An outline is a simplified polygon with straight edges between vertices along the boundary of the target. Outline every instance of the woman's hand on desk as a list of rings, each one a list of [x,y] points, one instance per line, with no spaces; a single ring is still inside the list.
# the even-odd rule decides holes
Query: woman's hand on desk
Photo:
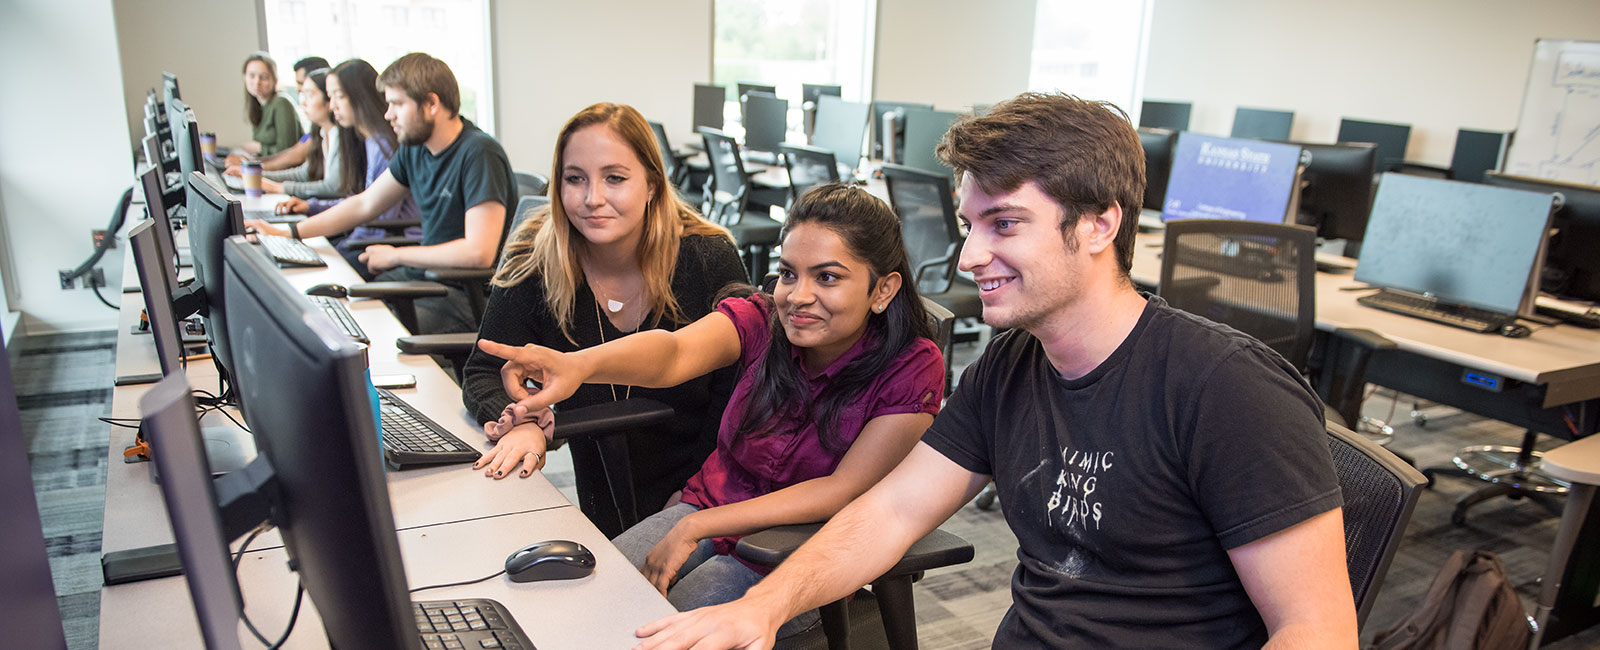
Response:
[[[685,524],[692,519],[692,515],[679,521],[658,544],[651,549],[641,570],[649,582],[665,595],[677,576],[679,571],[699,542],[699,538],[689,531],[690,526]]]
[[[284,185],[281,182],[263,178],[261,184],[263,192],[270,194],[282,194]]]
[[[274,208],[275,214],[307,214],[309,211],[309,204],[306,200],[296,197],[290,197],[290,198],[277,204]]]
[[[473,465],[474,469],[485,469],[485,476],[501,479],[509,475],[521,465],[519,476],[525,478],[545,466],[546,437],[540,426],[532,421],[514,427],[500,435],[494,447]],[[496,422],[490,422],[485,425],[486,430]]]
[[[283,237],[289,237],[290,233],[287,228],[259,220],[247,219],[245,222],[247,232],[253,231],[257,233],[262,234]]]
[[[229,163],[222,173],[227,176],[242,177],[242,170],[239,163],[231,162],[234,156],[229,156]]]

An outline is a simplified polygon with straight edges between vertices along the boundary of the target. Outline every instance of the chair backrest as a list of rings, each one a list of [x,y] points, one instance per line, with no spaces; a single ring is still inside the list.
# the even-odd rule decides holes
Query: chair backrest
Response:
[[[650,121],[649,124],[654,134],[658,146],[658,150],[663,160],[664,170],[668,182],[674,185],[680,185],[682,180],[679,161],[671,148],[664,125],[658,122]]]
[[[948,291],[955,276],[958,249],[961,240],[949,174],[935,173],[894,164],[885,164],[882,169],[892,207],[900,219],[908,253],[919,293],[938,294]]]
[[[518,198],[530,196],[542,196],[546,194],[549,187],[549,179],[544,175],[533,172],[514,171],[514,176],[518,186]]]
[[[1264,342],[1304,373],[1314,332],[1315,304],[1315,230],[1304,226],[1243,221],[1184,219],[1166,223],[1159,293],[1173,307],[1231,326]]]
[[[812,187],[825,183],[839,181],[838,167],[833,153],[828,150],[809,146],[793,144],[783,144],[782,149],[785,166],[788,172],[791,191],[791,199],[796,199]]]
[[[1329,445],[1342,494],[1347,567],[1358,614],[1358,625],[1365,621],[1397,549],[1426,479],[1419,471],[1379,445],[1343,427],[1331,423],[1326,426]]]
[[[703,138],[711,173],[705,197],[706,207],[703,211],[708,219],[725,226],[736,223],[743,212],[747,199],[747,177],[737,141],[731,136],[721,131],[702,127],[700,131]]]

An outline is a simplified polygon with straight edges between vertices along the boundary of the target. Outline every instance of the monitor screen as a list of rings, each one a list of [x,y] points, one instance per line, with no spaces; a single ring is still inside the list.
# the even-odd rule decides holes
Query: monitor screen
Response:
[[[1237,108],[1230,136],[1236,138],[1272,140],[1286,140],[1290,138],[1294,112],[1248,108]]]
[[[1365,142],[1377,145],[1379,172],[1394,170],[1405,158],[1411,129],[1410,125],[1347,119],[1341,119],[1337,140],[1341,143]]]
[[[896,115],[896,143],[895,160],[903,160],[903,151],[905,122],[904,118],[907,111],[912,110],[933,110],[933,104],[905,102],[873,101],[872,106],[872,119],[870,124],[872,148],[872,158],[881,159],[885,157],[883,149],[884,136],[883,132],[884,116],[891,113]]]
[[[1459,129],[1451,161],[1451,180],[1471,182],[1483,182],[1486,172],[1500,169],[1507,137],[1505,133],[1473,130],[1469,129]]]
[[[1298,223],[1315,227],[1322,238],[1360,241],[1364,238],[1372,202],[1374,177],[1378,160],[1376,147],[1370,143],[1326,144],[1290,143],[1301,147],[1309,153],[1310,159],[1302,177],[1303,185],[1300,196]]]
[[[1163,207],[1170,171],[1176,132],[1166,129],[1139,127],[1138,132],[1146,161],[1146,174],[1147,180],[1142,207],[1146,209],[1159,211]]]
[[[177,150],[181,173],[186,176],[195,171],[203,171],[199,141],[199,130],[193,111],[180,100],[174,99],[168,103],[169,122],[174,144]]]
[[[695,84],[694,89],[693,112],[693,130],[697,132],[700,127],[707,127],[721,130],[724,126],[724,107],[726,99],[726,91],[724,87],[715,85]]]
[[[1484,175],[1484,183],[1493,186],[1560,195],[1561,205],[1556,211],[1552,221],[1554,233],[1551,237],[1541,279],[1541,289],[1558,297],[1600,303],[1600,187],[1506,175],[1491,172]]]
[[[152,221],[155,233],[157,258],[169,287],[176,287],[179,282],[177,271],[177,248],[170,217],[171,211],[166,205],[163,187],[163,174],[160,166],[150,166],[140,176],[148,220]],[[148,143],[152,140],[148,137],[144,140]]]
[[[1187,102],[1142,101],[1138,126],[1170,129],[1176,131],[1182,131],[1187,130],[1190,120],[1191,104]]]
[[[163,72],[163,95],[164,99],[181,99],[178,78],[174,73],[167,72]]]
[[[1284,223],[1295,194],[1301,156],[1300,147],[1278,143],[1215,137],[1186,132],[1178,135],[1162,211],[1163,221],[1182,219],[1221,219]]]
[[[864,103],[848,102],[831,95],[824,95],[818,98],[815,127],[812,138],[813,146],[831,151],[840,165],[853,170],[858,166],[864,145],[870,106]]]
[[[738,82],[736,86],[739,97],[741,101],[752,92],[761,92],[773,95],[776,95],[776,87],[771,85],[745,82]]]
[[[171,268],[161,258],[154,220],[145,220],[129,231],[128,239],[134,256],[136,271],[139,281],[162,375],[182,374],[181,363],[182,352],[178,322],[172,304],[172,284],[167,283],[165,266]]]
[[[802,102],[815,105],[820,101],[820,97],[824,95],[838,97],[842,97],[842,87],[838,85],[824,84],[816,84],[804,83],[802,86]]]
[[[935,150],[939,142],[955,121],[961,116],[957,113],[925,110],[907,110],[905,120],[904,154],[901,164],[933,173],[953,174],[951,168],[940,162],[935,155]]]
[[[229,237],[244,234],[242,210],[240,202],[204,174],[192,173],[187,175],[189,239],[196,280],[204,290],[205,306],[200,312],[204,318],[207,338],[223,373],[223,379],[231,384],[236,375],[227,328],[228,312],[223,281],[223,241]]]
[[[1553,206],[1550,194],[1390,173],[1382,176],[1354,279],[1360,282],[1432,296],[1443,301],[1473,306],[1505,314],[1530,313],[1534,273],[1539,269]]]
[[[745,94],[744,148],[753,150],[771,152],[777,152],[780,146],[786,140],[788,105],[787,100],[780,99],[770,93],[753,91]]]

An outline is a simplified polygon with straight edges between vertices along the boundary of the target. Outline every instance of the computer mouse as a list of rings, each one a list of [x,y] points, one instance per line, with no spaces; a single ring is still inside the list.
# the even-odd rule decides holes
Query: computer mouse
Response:
[[[575,579],[589,575],[594,571],[596,564],[594,556],[587,548],[575,542],[563,540],[551,540],[532,544],[513,553],[506,560],[506,574],[514,582]]]
[[[348,289],[343,285],[331,283],[318,284],[306,289],[305,294],[313,296],[322,296],[340,299],[346,298],[348,294]]]
[[[1529,336],[1532,330],[1528,327],[1521,324],[1513,323],[1503,326],[1499,331],[1500,335],[1513,338],[1521,338]]]

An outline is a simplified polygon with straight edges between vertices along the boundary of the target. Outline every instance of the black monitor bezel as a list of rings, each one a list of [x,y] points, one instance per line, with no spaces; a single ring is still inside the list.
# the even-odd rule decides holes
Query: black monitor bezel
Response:
[[[1600,187],[1505,174],[1491,171],[1484,175],[1484,184],[1515,189],[1562,194],[1562,203],[1552,217],[1553,234],[1547,248],[1541,289],[1558,297],[1600,303],[1600,254],[1596,251],[1600,243]],[[1568,272],[1568,278],[1564,283],[1552,270]],[[1575,266],[1583,272],[1575,276],[1570,273]],[[1574,289],[1573,281],[1580,285]]]

